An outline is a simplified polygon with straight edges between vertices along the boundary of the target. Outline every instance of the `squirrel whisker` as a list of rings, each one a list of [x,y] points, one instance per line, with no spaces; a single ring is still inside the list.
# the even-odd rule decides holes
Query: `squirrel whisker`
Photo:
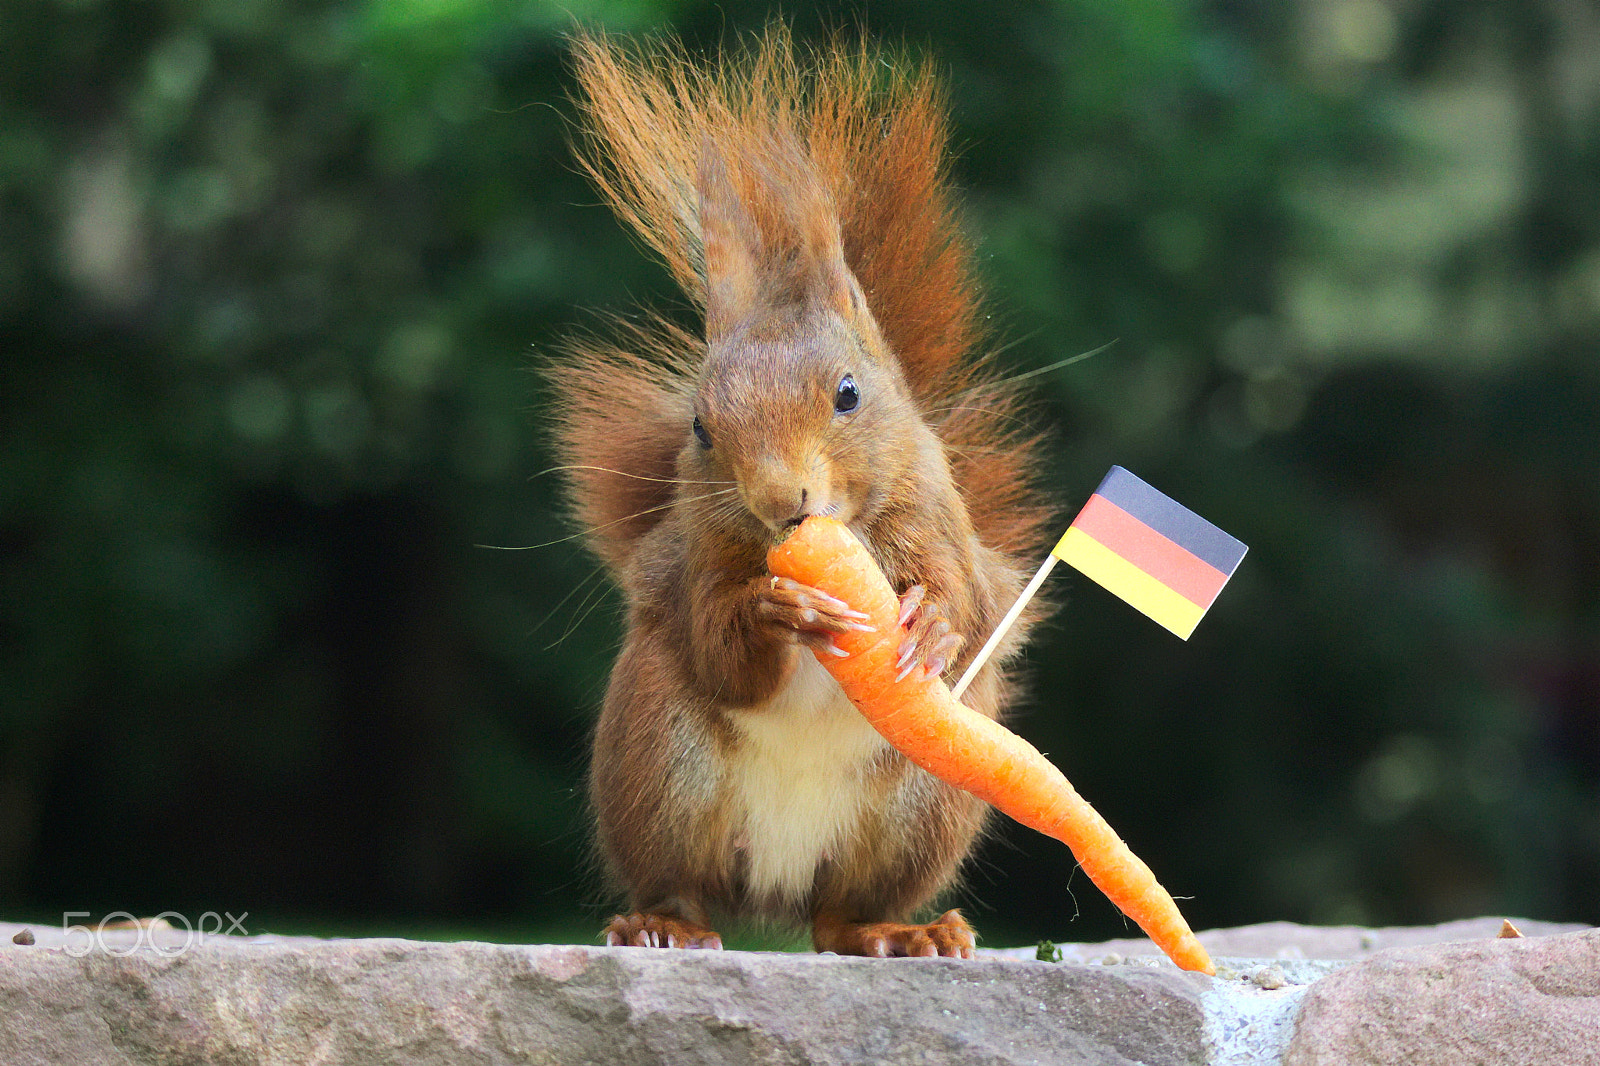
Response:
[[[644,509],[599,525],[559,538],[537,544],[518,546],[508,546],[480,544],[474,546],[482,549],[514,551],[531,550],[550,547],[580,539],[607,528],[634,520],[645,515],[670,509],[676,505],[670,501],[654,507]],[[737,486],[721,489],[703,495],[720,495],[737,491]],[[691,482],[699,484],[712,484],[718,482]]]
[[[1024,429],[1031,428],[1029,423],[1023,418],[1013,414],[1001,407],[986,407],[975,405],[953,405],[945,407],[933,408],[928,411],[928,415],[933,416],[965,411],[986,415],[997,420],[1009,421]],[[971,449],[959,449],[963,451],[971,451]]]
[[[570,600],[582,590],[585,595],[585,601],[592,590],[593,584],[603,578],[603,572],[599,570],[591,570],[564,596],[563,596],[527,634],[531,636],[539,631],[551,618],[555,617]],[[557,642],[564,640],[567,633],[563,633],[562,637]]]
[[[530,480],[554,473],[580,470],[606,473],[638,480],[666,484],[725,485],[734,484],[725,480],[697,480],[678,478],[663,478],[644,475],[609,467],[586,464],[567,464],[549,467],[530,476]]]
[[[568,625],[558,638],[542,650],[549,651],[557,647],[578,629],[592,612],[605,600],[610,588],[603,582],[599,582],[590,588],[579,605],[577,616],[569,620]]]

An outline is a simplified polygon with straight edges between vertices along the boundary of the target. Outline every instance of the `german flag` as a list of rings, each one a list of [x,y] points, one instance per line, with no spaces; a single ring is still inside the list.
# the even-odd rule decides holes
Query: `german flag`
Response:
[[[1247,552],[1245,545],[1119,466],[1114,465],[1052,552],[1186,641]]]

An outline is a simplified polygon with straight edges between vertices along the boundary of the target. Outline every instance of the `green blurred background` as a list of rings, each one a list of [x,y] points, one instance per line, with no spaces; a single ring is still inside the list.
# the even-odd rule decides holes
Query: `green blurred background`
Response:
[[[592,940],[608,902],[589,864],[582,790],[586,737],[619,633],[618,603],[571,535],[541,437],[548,400],[534,371],[568,332],[643,303],[682,307],[662,272],[598,204],[571,164],[564,36],[574,16],[621,33],[674,32],[702,51],[764,24],[774,5],[681,0],[13,1],[0,30],[0,743],[0,916],[54,924],[62,911],[228,911],[260,930]],[[1600,923],[1600,14],[1587,3],[1418,0],[875,2],[791,11],[800,37],[855,26],[937,57],[951,84],[960,186],[1008,368],[1020,374],[1113,341],[1105,354],[1035,378],[1041,419],[1058,441],[1046,475],[1067,508],[1080,504],[1112,462],[1128,467],[1251,545],[1245,564],[1191,641],[1182,643],[1082,579],[1057,578],[1067,603],[1030,651],[1031,693],[1016,719],[1181,897],[1197,928],[1265,921],[1415,923],[1492,913]],[[991,943],[1122,935],[1126,927],[1057,845],[1008,826],[984,847],[959,898]]]

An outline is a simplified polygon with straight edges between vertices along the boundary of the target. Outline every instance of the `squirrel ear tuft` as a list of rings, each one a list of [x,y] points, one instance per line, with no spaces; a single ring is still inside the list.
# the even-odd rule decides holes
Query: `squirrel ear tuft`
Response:
[[[721,151],[709,137],[702,140],[696,178],[699,207],[699,225],[704,255],[706,292],[705,319],[707,342],[713,343],[727,335],[738,322],[747,318],[755,309],[759,296],[759,268],[760,236],[750,214],[734,186]]]

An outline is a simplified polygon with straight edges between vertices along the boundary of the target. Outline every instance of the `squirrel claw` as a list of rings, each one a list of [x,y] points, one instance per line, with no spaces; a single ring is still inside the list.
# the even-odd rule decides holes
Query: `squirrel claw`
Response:
[[[900,598],[900,610],[898,620],[898,624],[903,627],[907,626],[911,619],[916,614],[926,595],[926,589],[924,585],[917,584],[911,586]]]
[[[850,653],[839,647],[834,642],[830,636],[819,634],[809,634],[801,633],[799,635],[801,642],[814,651],[840,658],[848,657]]]
[[[603,936],[608,947],[637,947],[720,950],[722,946],[720,935],[709,929],[678,917],[654,913],[635,912],[625,915],[616,915],[607,924]]]
[[[875,633],[875,628],[864,621],[870,616],[852,608],[842,600],[790,579],[773,576],[756,582],[757,616],[765,623],[816,649],[842,656],[843,652],[832,645],[832,635],[851,631]]]
[[[965,640],[963,636],[951,632],[951,626],[936,603],[927,602],[926,587],[914,584],[901,598],[900,622],[908,631],[899,648],[897,681],[904,680],[920,666],[925,680],[939,676],[954,661]]]

